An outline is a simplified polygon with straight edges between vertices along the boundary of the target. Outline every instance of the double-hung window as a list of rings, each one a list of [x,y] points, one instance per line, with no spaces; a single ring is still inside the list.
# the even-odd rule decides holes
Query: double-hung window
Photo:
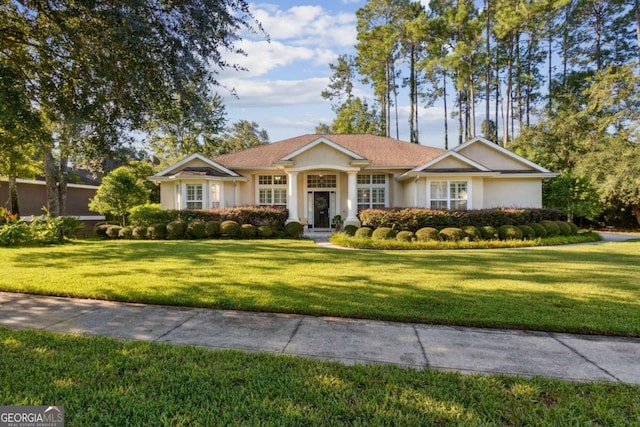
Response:
[[[466,210],[468,205],[468,181],[431,181],[429,186],[430,192],[430,208],[438,210]]]
[[[258,175],[258,204],[270,206],[277,205],[286,206],[287,186],[287,175]]]
[[[358,211],[371,208],[384,208],[386,204],[387,185],[386,174],[361,174],[357,176],[357,199]]]
[[[203,184],[186,184],[186,209],[203,209]]]

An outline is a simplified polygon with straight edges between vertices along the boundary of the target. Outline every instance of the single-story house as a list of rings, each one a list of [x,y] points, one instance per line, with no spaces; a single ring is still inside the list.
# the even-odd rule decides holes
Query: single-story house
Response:
[[[334,215],[341,215],[345,224],[359,225],[357,214],[361,209],[395,207],[419,207],[435,209],[460,209],[464,210],[503,207],[542,208],[542,180],[556,175],[543,167],[483,138],[474,138],[450,150],[420,145],[383,137],[363,134],[309,134],[220,156],[210,159],[194,154],[150,177],[161,186],[161,206],[165,209],[203,209],[250,205],[287,206],[290,221],[298,221],[315,230],[329,228]]]
[[[95,196],[98,186],[94,184],[84,184],[68,183],[67,187],[66,210],[65,215],[73,216],[83,221],[88,228],[92,227],[95,223],[106,220],[103,215],[97,215],[93,212],[89,210],[88,205],[91,199]],[[17,179],[18,199],[21,217],[29,222],[34,217],[45,214],[44,209],[47,205],[46,182],[42,179]],[[10,195],[8,178],[0,178],[0,206],[10,209]]]

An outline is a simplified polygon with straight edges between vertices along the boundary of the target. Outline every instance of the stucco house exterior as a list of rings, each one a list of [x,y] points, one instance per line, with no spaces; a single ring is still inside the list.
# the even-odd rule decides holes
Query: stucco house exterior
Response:
[[[161,206],[165,209],[202,209],[250,205],[287,206],[290,221],[299,221],[312,230],[328,229],[334,216],[340,214],[346,224],[360,225],[357,215],[361,209],[393,207],[417,207],[437,209],[479,209],[501,207],[542,208],[542,180],[556,174],[484,138],[474,138],[450,150],[415,144],[378,136],[359,134],[309,134],[208,159],[198,154],[194,154],[148,178],[161,186]]]

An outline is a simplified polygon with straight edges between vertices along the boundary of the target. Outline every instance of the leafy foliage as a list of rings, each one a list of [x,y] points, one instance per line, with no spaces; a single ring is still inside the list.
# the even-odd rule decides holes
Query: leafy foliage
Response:
[[[119,218],[121,225],[126,225],[126,216],[131,207],[147,202],[148,193],[146,189],[135,177],[127,167],[120,167],[111,172],[103,178],[102,182],[97,191],[95,196],[89,204],[89,208],[93,211],[105,214],[111,214]]]

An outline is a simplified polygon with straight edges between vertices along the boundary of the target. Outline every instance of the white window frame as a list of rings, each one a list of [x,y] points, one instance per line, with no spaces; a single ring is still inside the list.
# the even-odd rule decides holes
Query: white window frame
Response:
[[[272,175],[262,174],[257,176],[256,181],[256,204],[260,206],[286,206],[287,204],[288,176],[280,174]]]
[[[375,208],[384,208],[388,207],[388,185],[389,181],[386,174],[378,174],[369,173],[365,174],[357,174],[357,208],[358,212],[364,209]],[[367,200],[361,200],[363,195]],[[382,176],[383,182],[379,181]]]
[[[187,183],[185,186],[185,208],[197,210],[198,209],[203,209],[204,205],[204,191],[203,184]],[[191,189],[193,189],[193,194],[189,194]]]
[[[442,179],[443,180],[430,180],[427,182],[428,202],[428,209],[448,210],[452,210],[452,204],[465,201],[465,209],[455,208],[453,210],[471,210],[471,200],[470,196],[471,190],[471,181],[463,179],[450,179],[446,180]],[[441,185],[445,183],[446,195],[443,197],[435,198],[433,195],[432,186],[437,183]],[[452,198],[452,184],[457,185],[464,184],[464,198]],[[446,202],[446,207],[433,207],[434,202]]]

